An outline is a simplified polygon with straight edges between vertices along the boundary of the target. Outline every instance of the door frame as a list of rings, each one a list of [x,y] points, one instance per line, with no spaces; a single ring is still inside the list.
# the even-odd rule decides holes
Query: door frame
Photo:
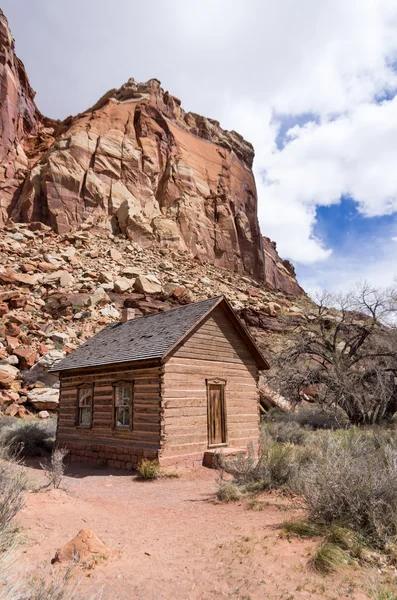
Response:
[[[227,380],[218,378],[206,378],[207,402],[207,436],[208,448],[224,447],[228,445],[228,437],[227,418],[226,395],[226,388]],[[223,437],[225,441],[218,443],[211,443],[210,438],[210,386],[212,385],[221,386],[221,398],[223,413]]]

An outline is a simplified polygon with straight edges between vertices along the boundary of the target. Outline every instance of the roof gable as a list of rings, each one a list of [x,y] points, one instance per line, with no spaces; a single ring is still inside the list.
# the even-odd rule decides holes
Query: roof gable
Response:
[[[256,359],[260,369],[269,368],[266,361],[245,327],[240,321],[229,304],[221,295],[217,297],[194,303],[145,317],[130,320],[124,323],[120,322],[109,325],[61,361],[52,371],[62,371],[138,361],[157,360],[166,358],[183,339],[200,324],[203,319],[217,306],[221,303],[225,305],[226,310],[248,345]]]

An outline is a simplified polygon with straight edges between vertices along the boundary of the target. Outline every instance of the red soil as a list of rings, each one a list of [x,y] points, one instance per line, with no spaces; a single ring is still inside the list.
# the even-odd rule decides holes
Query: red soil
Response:
[[[19,515],[18,522],[23,526],[27,540],[21,551],[21,560],[27,560],[30,567],[41,569],[44,562],[49,564],[57,549],[74,538],[81,529],[91,529],[112,552],[109,558],[74,569],[74,577],[81,579],[78,599],[89,598],[93,592],[103,587],[102,600],[211,600],[229,598],[243,600],[309,599],[369,598],[364,592],[369,575],[350,569],[331,577],[319,577],[308,568],[307,561],[317,542],[296,540],[291,541],[279,536],[282,522],[301,513],[277,495],[265,495],[263,511],[250,510],[245,502],[227,504],[214,502],[216,472],[203,468],[183,472],[180,479],[167,479],[151,482],[134,481],[130,475],[73,464],[65,481],[65,489],[26,494],[26,505]],[[41,480],[41,472],[29,467],[29,472],[33,481]]]

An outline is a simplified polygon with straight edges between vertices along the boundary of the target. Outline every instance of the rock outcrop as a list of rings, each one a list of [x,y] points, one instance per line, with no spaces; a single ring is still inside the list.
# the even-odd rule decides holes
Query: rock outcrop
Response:
[[[53,141],[54,124],[52,120],[44,118],[38,110],[34,102],[35,93],[31,87],[23,63],[16,57],[14,49],[14,43],[5,14],[0,10],[0,225],[2,225],[19,194],[30,166]]]
[[[14,43],[4,15],[0,12],[0,76],[1,80],[0,113],[0,184],[2,221],[42,222],[61,235],[75,230],[83,223],[104,227],[116,234],[122,234],[144,248],[157,244],[172,251],[185,252],[198,261],[227,269],[293,294],[302,292],[292,273],[269,249],[265,254],[257,216],[257,193],[252,168],[254,148],[236,132],[223,130],[218,122],[183,110],[180,100],[163,90],[156,78],[142,84],[131,79],[119,89],[110,90],[93,107],[60,123],[45,119],[39,112],[23,65],[14,53]]]

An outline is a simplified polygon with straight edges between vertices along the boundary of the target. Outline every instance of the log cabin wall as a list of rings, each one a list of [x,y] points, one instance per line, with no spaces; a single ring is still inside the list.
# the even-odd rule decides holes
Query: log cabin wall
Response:
[[[60,374],[60,401],[57,440],[58,446],[69,449],[71,458],[83,462],[98,462],[112,467],[132,469],[143,457],[157,458],[160,445],[160,394],[161,368],[158,364],[131,368],[131,366],[111,367],[64,372]],[[133,383],[133,429],[113,429],[113,385],[120,381]],[[93,407],[91,427],[77,426],[77,421],[78,399],[77,401],[78,387],[82,384],[93,384]]]
[[[207,379],[225,380],[225,394],[227,441],[226,447],[246,447],[249,442],[258,443],[260,416],[259,418],[258,370],[255,360],[240,334],[222,308],[218,306],[210,315],[166,361],[162,378],[162,421],[160,463],[164,465],[177,463],[197,465],[202,463],[203,454],[208,448],[207,391]]]

